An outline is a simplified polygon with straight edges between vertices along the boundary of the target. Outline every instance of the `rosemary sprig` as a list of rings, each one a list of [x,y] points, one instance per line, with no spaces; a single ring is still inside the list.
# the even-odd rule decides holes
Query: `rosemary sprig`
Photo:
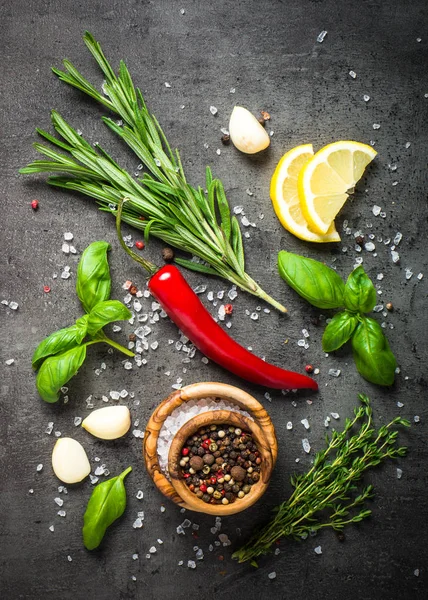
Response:
[[[74,190],[96,199],[101,209],[116,215],[119,200],[124,197],[128,199],[122,216],[125,222],[143,231],[147,240],[152,235],[179,249],[199,257],[203,262],[177,258],[176,263],[192,270],[221,277],[269,303],[282,312],[286,312],[285,308],[265,292],[245,271],[245,262],[241,231],[236,217],[231,215],[224,189],[220,180],[213,178],[210,168],[206,169],[206,193],[200,186],[197,190],[187,183],[178,151],[172,151],[164,133],[155,117],[149,113],[139,87],[135,88],[125,63],[121,61],[117,76],[93,36],[86,31],[84,41],[100,67],[105,77],[101,93],[80,74],[70,61],[64,60],[65,72],[54,68],[53,72],[63,81],[87,94],[121,118],[119,122],[103,116],[103,122],[132,149],[146,169],[141,180],[136,180],[122,168],[96,143],[95,149],[54,110],[51,115],[53,125],[61,140],[40,129],[36,131],[58,149],[37,143],[33,146],[50,160],[37,160],[20,170],[21,173],[57,172],[63,174],[49,177],[47,183],[70,190]]]
[[[306,539],[308,535],[327,527],[340,531],[348,524],[360,522],[372,513],[369,509],[364,508],[365,501],[373,496],[373,486],[369,485],[358,492],[357,484],[367,470],[378,465],[387,458],[397,458],[405,455],[407,449],[403,447],[396,447],[398,432],[392,428],[397,425],[411,426],[407,420],[397,417],[387,424],[375,430],[372,420],[372,411],[368,396],[359,395],[362,406],[354,409],[354,419],[346,419],[344,428],[342,432],[333,431],[331,438],[326,437],[327,448],[316,454],[312,468],[306,473],[290,477],[294,490],[290,498],[275,509],[276,515],[265,527],[255,533],[247,543],[232,555],[240,562],[251,560],[256,567],[255,559],[262,554],[266,554],[274,543],[284,536],[296,539]],[[352,433],[357,426],[359,431]]]

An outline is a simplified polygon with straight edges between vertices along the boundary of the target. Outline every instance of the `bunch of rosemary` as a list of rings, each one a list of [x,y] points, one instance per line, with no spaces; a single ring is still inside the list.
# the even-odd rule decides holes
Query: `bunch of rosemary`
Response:
[[[54,110],[51,115],[53,125],[61,139],[56,138],[45,131],[36,129],[41,136],[56,146],[56,150],[43,144],[35,143],[35,149],[49,160],[35,160],[19,173],[58,172],[63,175],[48,177],[49,184],[71,190],[75,190],[96,199],[102,210],[115,214],[119,199],[128,198],[122,217],[125,222],[143,231],[147,240],[152,235],[179,249],[199,257],[204,262],[196,262],[181,258],[176,259],[177,263],[195,271],[223,277],[239,287],[268,302],[283,313],[285,308],[262,290],[260,286],[246,273],[241,231],[236,216],[232,217],[221,180],[213,179],[210,168],[206,169],[206,192],[199,186],[197,190],[187,183],[178,151],[172,151],[156,118],[149,113],[140,90],[135,88],[125,63],[121,61],[118,76],[113,70],[93,36],[86,31],[84,41],[100,67],[105,77],[101,93],[81,75],[69,61],[64,60],[66,72],[53,68],[54,73],[63,81],[87,94],[121,118],[118,122],[104,116],[103,122],[132,149],[147,170],[138,181],[124,170],[97,144],[93,147],[81,136]]]
[[[267,553],[272,545],[283,536],[299,539],[303,539],[323,528],[330,527],[340,532],[347,524],[359,522],[370,515],[371,511],[363,507],[365,501],[373,496],[373,488],[370,484],[358,492],[358,483],[365,471],[379,464],[386,459],[404,456],[407,449],[403,447],[396,447],[398,431],[392,430],[394,425],[411,426],[407,420],[397,417],[387,424],[375,430],[372,420],[372,411],[368,397],[360,394],[361,407],[354,409],[354,419],[346,419],[344,430],[340,433],[333,431],[330,439],[327,435],[327,448],[316,455],[311,469],[306,473],[294,476],[290,479],[294,489],[292,496],[275,509],[276,515],[265,527],[255,533],[247,543],[232,555],[241,563],[250,560],[252,565],[257,566],[255,559],[259,556]],[[359,431],[352,433],[355,427],[359,427]]]

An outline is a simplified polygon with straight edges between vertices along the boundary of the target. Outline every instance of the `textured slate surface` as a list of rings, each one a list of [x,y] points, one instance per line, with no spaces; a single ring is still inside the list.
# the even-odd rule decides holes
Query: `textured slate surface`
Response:
[[[17,312],[1,306],[1,528],[1,597],[7,600],[177,598],[314,598],[416,599],[425,597],[427,584],[427,454],[426,403],[427,193],[427,8],[425,0],[356,3],[291,1],[182,2],[125,0],[88,2],[19,0],[2,3],[1,211],[2,215],[1,298],[20,303]],[[263,393],[197,357],[188,365],[166,340],[179,338],[173,324],[163,321],[153,328],[161,347],[149,354],[147,367],[125,372],[120,355],[108,356],[103,348],[93,350],[85,366],[69,387],[69,404],[44,405],[37,396],[30,366],[31,353],[43,336],[75,319],[80,312],[74,289],[77,258],[61,254],[63,232],[73,231],[79,252],[96,239],[110,240],[114,298],[123,298],[122,283],[128,278],[143,286],[143,274],[118,248],[111,219],[83,198],[49,188],[42,177],[18,177],[17,169],[36,157],[32,147],[35,126],[49,128],[49,108],[56,108],[91,141],[100,141],[132,171],[137,163],[102,126],[100,108],[56,80],[49,70],[67,56],[91,78],[101,79],[80,38],[86,28],[93,32],[114,64],[124,57],[151,109],[159,118],[173,146],[179,146],[190,182],[200,184],[206,163],[223,179],[231,205],[243,204],[248,218],[258,224],[246,242],[248,271],[289,308],[289,318],[261,312],[257,323],[247,317],[260,303],[242,292],[236,300],[231,335],[260,355],[297,371],[309,362],[319,367],[320,394],[285,397],[273,392],[270,404]],[[142,428],[154,406],[169,393],[177,376],[185,383],[214,379],[242,386],[266,404],[276,426],[280,445],[278,465],[268,493],[256,507],[222,523],[234,545],[208,552],[214,518],[186,514],[201,526],[195,537],[174,533],[184,517],[172,504],[160,513],[162,499],[144,471],[139,440],[132,437],[109,443],[98,442],[73,425],[73,418],[89,413],[85,400],[92,394],[95,407],[110,390],[128,389],[141,404],[126,400]],[[371,386],[357,375],[348,349],[326,359],[320,345],[322,330],[311,325],[310,318],[318,313],[286,288],[275,272],[276,252],[282,248],[334,263],[340,275],[347,276],[356,258],[352,234],[337,245],[317,247],[301,242],[282,230],[273,213],[268,196],[270,175],[283,152],[298,143],[313,142],[316,148],[335,139],[375,140],[379,156],[338,220],[340,231],[346,218],[352,230],[375,234],[376,255],[363,252],[364,265],[372,278],[382,272],[379,301],[393,301],[396,311],[383,318],[402,371],[391,391]],[[290,493],[289,473],[308,468],[311,459],[302,453],[303,417],[311,422],[309,437],[313,450],[323,447],[324,416],[333,410],[350,416],[358,391],[371,395],[378,423],[397,415],[421,419],[402,439],[411,447],[408,458],[386,465],[367,478],[377,486],[372,519],[348,531],[344,545],[328,532],[302,543],[284,542],[279,556],[263,559],[258,570],[230,562],[231,549],[268,517],[270,509]],[[57,517],[57,483],[49,463],[55,436],[43,433],[49,421],[55,421],[54,430],[82,441],[95,468],[95,456],[115,475],[130,464],[135,468],[128,480],[128,508],[122,520],[110,530],[100,551],[88,554],[81,545],[81,519],[91,486],[88,482],[69,490],[64,499],[65,518]],[[219,143],[234,103],[271,112],[272,146],[263,156],[249,158]],[[399,231],[403,232],[399,265],[393,265],[385,241]],[[194,572],[176,564],[193,558],[195,544],[204,549],[205,557]],[[193,285],[205,282],[214,292],[228,288],[225,283],[188,274]],[[310,347],[306,351],[296,345],[303,327],[310,331]],[[138,510],[145,510],[144,529],[135,530],[131,527]],[[51,276],[69,264],[73,275],[67,282]],[[153,241],[145,254],[158,261],[160,245]],[[122,342],[133,329],[127,325],[114,337]],[[380,205],[387,217],[373,217],[372,205]],[[338,380],[327,376],[329,367],[343,370]],[[159,550],[149,561],[144,557],[153,543]],[[28,204],[37,197],[41,208],[34,214]],[[94,372],[104,360],[108,368],[98,378]],[[315,40],[322,29],[329,31],[322,45]],[[216,118],[209,113],[210,104],[219,108]],[[136,500],[137,490],[144,489],[144,501]],[[267,574],[276,570],[277,579],[269,582]],[[402,480],[397,479],[396,466],[403,468]],[[284,427],[290,419],[295,425],[291,432]],[[42,292],[46,284],[53,288],[49,296]],[[358,74],[354,81],[347,73],[352,69]],[[415,274],[406,281],[406,267]],[[320,543],[322,556],[313,552]]]

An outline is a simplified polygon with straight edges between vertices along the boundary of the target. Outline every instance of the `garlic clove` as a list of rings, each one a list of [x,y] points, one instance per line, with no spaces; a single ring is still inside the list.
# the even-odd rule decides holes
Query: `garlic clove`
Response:
[[[131,425],[131,418],[129,409],[125,406],[113,406],[106,407],[92,411],[82,422],[82,427],[97,438],[109,440],[120,438],[127,433]]]
[[[77,441],[71,438],[59,438],[53,449],[52,456],[52,465],[55,475],[63,482],[69,484],[76,483],[81,481],[88,476],[91,470],[90,464],[85,451],[81,444]]]
[[[230,118],[229,127],[230,139],[238,150],[248,154],[254,154],[267,148],[270,143],[270,138],[264,127],[262,126],[253,114],[243,107],[239,106],[235,106]]]

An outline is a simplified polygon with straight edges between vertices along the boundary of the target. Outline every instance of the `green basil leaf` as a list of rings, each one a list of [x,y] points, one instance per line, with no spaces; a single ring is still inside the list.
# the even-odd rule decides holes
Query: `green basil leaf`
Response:
[[[339,348],[349,340],[358,324],[358,318],[354,315],[346,311],[344,311],[335,315],[327,325],[322,338],[322,347],[325,352],[331,352],[336,350]]]
[[[92,550],[98,547],[101,542],[108,527],[123,514],[126,506],[126,492],[124,484],[124,478],[133,469],[129,467],[118,476],[108,480],[96,486],[93,491],[88,503],[84,516],[83,537],[84,545],[88,550]]]
[[[80,344],[86,336],[88,328],[88,316],[87,314],[77,319],[75,325],[77,330],[76,339],[77,343]]]
[[[110,299],[111,283],[110,272],[107,257],[107,252],[111,246],[106,242],[100,240],[89,245],[82,254],[78,267],[77,276],[76,291],[84,309],[88,314],[97,303]]]
[[[343,294],[345,286],[339,275],[332,269],[320,262],[285,251],[280,251],[278,255],[278,265],[280,276],[301,296],[313,305],[319,308],[325,309],[336,308],[343,306]]]
[[[395,357],[391,351],[387,340],[380,325],[373,319],[368,317],[362,316],[359,324],[352,338],[352,343],[354,358],[357,368],[361,375],[370,382],[380,385],[386,386],[393,385],[395,374],[395,370],[397,365]]]
[[[365,272],[362,266],[358,266],[349,276],[346,283],[344,293],[344,304],[347,309],[351,311],[358,311],[364,313],[372,311],[376,303],[377,298],[376,291],[372,282]]]
[[[60,395],[60,389],[76,374],[86,357],[86,345],[77,346],[63,353],[51,356],[45,360],[41,366],[37,376],[36,383],[37,388],[40,395],[44,401],[51,403],[57,402]]]
[[[119,301],[115,300],[109,300],[98,303],[87,316],[88,318],[88,322],[87,327],[89,335],[93,336],[102,328],[107,324],[113,322],[120,320],[127,320],[131,318],[132,314],[126,306]]]
[[[35,370],[39,369],[44,360],[48,357],[56,354],[60,352],[64,352],[79,344],[77,340],[78,332],[78,328],[75,324],[69,327],[64,328],[53,333],[47,337],[39,344],[34,353],[32,359],[32,366]]]

